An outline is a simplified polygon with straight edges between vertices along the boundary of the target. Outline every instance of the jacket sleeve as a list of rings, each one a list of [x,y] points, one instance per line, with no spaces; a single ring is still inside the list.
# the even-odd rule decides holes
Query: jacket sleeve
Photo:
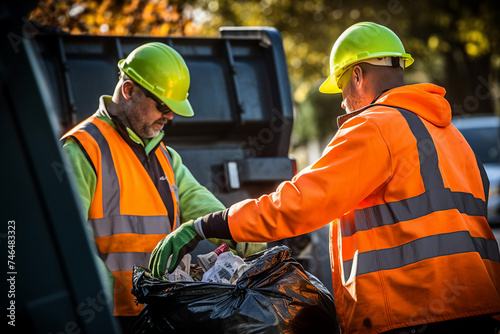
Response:
[[[361,116],[357,116],[346,122],[341,128],[325,150],[321,158],[295,176],[291,181],[281,183],[275,192],[256,199],[245,200],[230,207],[227,222],[232,238],[236,241],[262,242],[278,240],[307,233],[326,225],[351,210],[368,196],[381,188],[389,179],[392,174],[390,152],[381,132],[373,120]]]
[[[172,167],[174,171],[176,185],[179,191],[179,202],[182,223],[189,221],[213,212],[226,209],[225,207],[210,191],[198,182],[186,166],[182,163],[182,159],[176,151],[170,147],[167,148],[172,157]]]
[[[94,170],[86,156],[73,138],[68,137],[63,145],[63,149],[67,156],[70,163],[70,169],[74,177],[79,195],[81,200],[80,202],[83,210],[85,220],[87,220],[89,211],[95,192],[97,181],[97,177]]]

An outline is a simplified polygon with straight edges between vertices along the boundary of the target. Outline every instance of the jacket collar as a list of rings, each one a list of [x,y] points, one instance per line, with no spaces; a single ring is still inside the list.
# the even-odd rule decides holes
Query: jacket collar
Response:
[[[357,116],[358,115],[362,112],[371,107],[375,105],[376,101],[384,94],[390,90],[386,89],[379,94],[374,98],[370,104],[357,110],[347,114],[339,116],[337,119],[337,124],[339,129],[340,128],[342,124],[353,117]]]

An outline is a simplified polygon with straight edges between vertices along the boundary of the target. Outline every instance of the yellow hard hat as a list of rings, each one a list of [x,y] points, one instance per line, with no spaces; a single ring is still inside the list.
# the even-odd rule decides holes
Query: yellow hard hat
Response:
[[[143,45],[133,50],[126,59],[122,59],[117,63],[120,70],[127,74],[130,78],[156,96],[172,110],[177,114],[190,117],[194,115],[193,110],[188,100],[188,92],[190,84],[190,75],[186,63],[179,53],[169,46],[165,44],[157,42],[152,42]]]
[[[396,64],[405,68],[411,65],[414,61],[410,54],[406,53],[401,41],[393,31],[381,25],[370,22],[362,22],[353,25],[344,31],[333,45],[330,56],[330,75],[319,88],[320,92],[332,94],[342,92],[338,85],[338,80],[350,66],[357,63],[366,62],[377,65],[388,66],[395,66],[391,58],[395,57],[400,58]]]

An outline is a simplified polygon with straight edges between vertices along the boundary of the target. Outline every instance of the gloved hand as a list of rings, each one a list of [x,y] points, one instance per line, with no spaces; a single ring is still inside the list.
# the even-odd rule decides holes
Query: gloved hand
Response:
[[[173,255],[167,272],[172,273],[181,261],[184,255],[195,249],[197,245],[204,238],[196,232],[193,221],[189,221],[181,225],[181,226],[159,242],[153,251],[150,258],[149,264],[149,268],[152,272],[153,276],[158,278],[164,275],[169,257]]]

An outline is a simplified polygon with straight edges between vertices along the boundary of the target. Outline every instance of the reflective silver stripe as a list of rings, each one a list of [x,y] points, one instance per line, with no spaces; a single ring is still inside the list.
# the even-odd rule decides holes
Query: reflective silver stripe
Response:
[[[425,190],[428,191],[432,189],[444,189],[444,184],[441,173],[439,169],[437,152],[432,138],[419,116],[417,114],[401,108],[396,108],[406,120],[412,133],[416,139],[419,158],[421,176],[424,184]]]
[[[109,145],[106,139],[99,129],[95,124],[88,122],[82,129],[89,133],[97,143],[100,149],[101,155],[102,192],[103,204],[103,216],[108,217],[118,215],[120,214],[120,188],[117,173],[114,164]],[[97,165],[96,168],[100,168]]]
[[[149,261],[151,253],[129,252],[119,252],[121,253],[116,253],[100,254],[101,258],[106,265],[110,271],[132,271],[134,265],[136,265],[147,268],[149,264]]]
[[[161,144],[160,145],[161,149],[165,155],[168,160],[171,167],[173,168],[173,163],[172,158],[170,154],[166,148]]]
[[[353,211],[348,215],[341,218],[341,229],[342,237],[348,237],[357,232],[419,218],[434,212],[455,209],[462,213],[473,216],[487,216],[487,206],[485,201],[474,197],[471,193],[454,192],[444,187],[442,176],[438,164],[438,155],[433,140],[419,116],[405,109],[388,106],[397,109],[406,120],[410,129],[416,140],[420,166],[420,172],[426,191],[421,195],[399,201],[388,203]],[[485,174],[481,172],[483,183],[486,192]],[[483,165],[478,161],[480,172]]]
[[[475,198],[471,193],[453,192],[449,189],[444,188],[431,190],[418,196],[399,201],[382,204],[362,209],[355,210],[348,215],[341,218],[341,231],[342,237],[348,237],[354,235],[356,232],[363,231],[382,226],[390,225],[423,217],[434,212],[455,209],[462,213],[472,216],[482,216],[486,217],[487,211],[487,204],[481,199]]]
[[[179,191],[177,186],[173,185],[169,183],[169,184],[171,191],[173,190],[177,204],[177,209],[175,222],[174,229],[176,229],[181,226],[180,213],[180,208]],[[168,160],[169,164],[173,170],[173,161],[170,152],[162,145],[160,145],[162,151]]]
[[[397,107],[393,107],[400,112],[407,122],[413,134],[417,141],[417,146],[419,158],[421,174],[425,189],[427,191],[434,189],[444,189],[444,184],[438,164],[438,156],[432,137],[427,130],[424,124],[418,115],[405,109]],[[481,162],[475,155],[477,165],[480,172],[483,185],[485,198],[487,203],[489,188],[489,180]],[[485,217],[487,212],[486,211],[484,215]]]
[[[351,277],[353,277],[378,271],[396,269],[424,260],[441,256],[472,252],[477,252],[482,258],[497,262],[500,262],[500,257],[498,247],[496,241],[486,239],[477,237],[472,237],[468,231],[460,231],[449,233],[429,236],[415,240],[397,247],[370,251],[357,254],[356,258],[343,262],[344,277],[346,281]],[[357,264],[353,268],[353,262]]]
[[[162,151],[166,157],[169,163],[171,168],[173,169],[173,164],[171,156],[167,149],[162,145],[160,145]],[[176,202],[179,203],[179,191],[177,186],[171,184],[169,179],[169,185],[171,192],[173,191],[174,193]]]
[[[171,185],[171,189],[173,190],[175,197],[177,203],[179,203],[179,190],[177,186],[173,185]]]
[[[489,180],[483,165],[476,155],[476,159],[480,173],[483,185],[484,197],[485,195],[486,202],[488,201],[490,184]]]
[[[167,234],[171,233],[171,225],[168,216],[134,216],[128,215],[126,216],[115,216],[98,219],[89,219],[89,222],[93,230],[95,238],[100,237],[104,237],[119,234],[128,233],[132,233],[145,235],[150,234]]]
[[[177,186],[173,185],[171,185],[172,188],[175,195],[175,198],[178,204],[177,208],[177,212],[175,220],[175,224],[174,229],[175,229],[179,228],[181,223],[180,218],[180,207],[179,202],[180,204],[179,197],[179,190]]]

